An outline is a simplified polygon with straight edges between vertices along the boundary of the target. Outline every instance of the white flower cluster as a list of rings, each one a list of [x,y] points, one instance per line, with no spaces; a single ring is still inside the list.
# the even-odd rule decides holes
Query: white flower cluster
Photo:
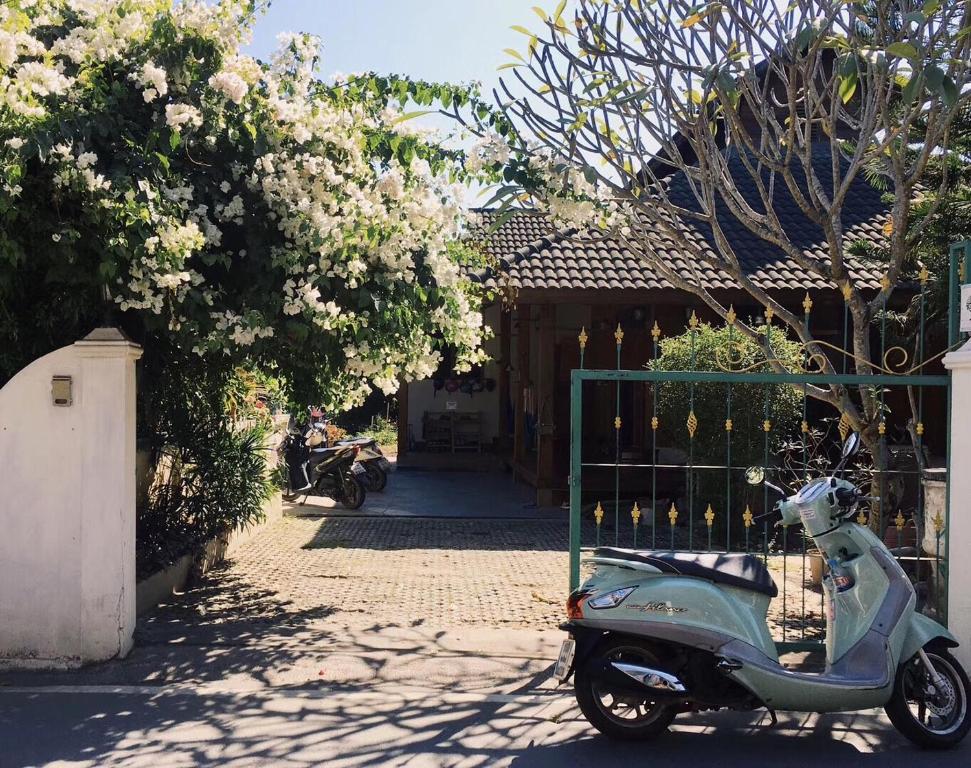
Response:
[[[236,72],[223,70],[210,77],[208,83],[210,87],[224,95],[237,105],[241,104],[247,93],[249,87],[246,81]]]
[[[165,105],[165,119],[168,126],[178,132],[186,125],[197,128],[201,126],[203,122],[203,117],[201,111],[197,108],[191,105],[182,103]]]
[[[119,309],[162,316],[169,328],[191,334],[199,355],[247,350],[274,336],[275,323],[299,321],[344,356],[343,404],[359,402],[373,384],[391,393],[400,379],[430,376],[440,363],[439,341],[457,345],[463,369],[482,360],[482,317],[464,293],[461,272],[447,250],[461,229],[460,195],[445,171],[434,173],[420,148],[429,135],[400,120],[400,111],[385,104],[328,96],[314,80],[319,41],[309,36],[287,35],[268,67],[241,53],[250,4],[241,0],[26,0],[0,7],[0,172],[7,174],[0,195],[17,198],[28,156],[38,156],[53,180],[53,192],[111,225],[105,245],[127,255],[113,289]],[[155,151],[133,150],[132,157],[109,157],[96,140],[81,132],[46,151],[36,134],[52,116],[69,115],[60,125],[75,125],[89,112],[93,81],[102,75],[105,61],[122,68],[138,115],[151,114],[150,130],[163,138]],[[260,307],[244,306],[232,270],[259,265],[263,259],[267,282],[277,281],[269,295],[250,299]],[[496,134],[475,147],[469,162],[487,168],[509,160],[508,144]],[[406,160],[377,158],[368,137],[389,136],[420,145]],[[211,62],[173,62],[180,41],[203,37],[216,53]],[[156,30],[174,25],[177,37],[156,38]],[[146,166],[157,159],[165,173]],[[406,313],[394,303],[410,303]]]
[[[93,193],[102,192],[111,189],[111,183],[101,174],[96,172],[95,168],[98,158],[94,152],[78,150],[76,154],[74,148],[70,144],[62,143],[54,146],[48,159],[49,164],[56,166],[57,171],[54,177],[55,186],[80,188]]]
[[[469,151],[465,165],[466,170],[473,174],[478,173],[484,169],[490,168],[495,165],[504,165],[508,162],[511,152],[508,142],[499,134],[494,132],[488,134],[477,141]]]
[[[584,174],[583,169],[563,158],[554,157],[548,151],[533,147],[528,157],[529,168],[541,184],[542,190],[539,207],[560,227],[567,229],[581,230],[593,228],[608,229],[618,225],[620,221],[620,207],[612,191],[604,185],[598,186],[590,182]]]
[[[162,97],[168,94],[168,89],[167,74],[165,70],[151,62],[146,62],[139,73],[132,78],[143,88],[143,97],[146,103],[154,101],[157,98]]]

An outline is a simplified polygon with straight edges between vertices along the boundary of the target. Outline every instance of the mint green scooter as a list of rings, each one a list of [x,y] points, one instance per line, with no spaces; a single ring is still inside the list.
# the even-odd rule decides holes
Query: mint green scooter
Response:
[[[766,623],[768,604],[778,591],[762,560],[751,554],[638,551],[605,547],[594,550],[592,576],[569,598],[565,640],[554,673],[562,683],[575,671],[575,694],[583,714],[600,732],[615,738],[644,739],[664,732],[678,713],[723,709],[769,709],[774,721],[776,710],[815,712],[853,711],[883,706],[895,727],[910,740],[926,748],[948,748],[958,743],[970,729],[968,676],[947,649],[959,645],[948,629],[915,611],[916,596],[911,582],[881,540],[867,528],[852,522],[856,505],[868,499],[841,476],[844,465],[859,450],[859,435],[852,434],[843,446],[843,457],[832,476],[811,481],[796,494],[778,502],[770,514],[780,514],[782,525],[802,524],[832,567],[824,583],[827,604],[826,669],[820,673],[794,672],[782,666]],[[764,483],[764,469],[751,467],[746,474],[750,484]]]

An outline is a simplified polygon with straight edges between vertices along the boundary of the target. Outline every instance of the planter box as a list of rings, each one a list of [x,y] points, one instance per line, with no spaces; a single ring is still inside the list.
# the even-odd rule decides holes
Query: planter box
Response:
[[[170,598],[175,593],[184,591],[191,575],[202,576],[236,552],[238,548],[260,533],[265,528],[282,518],[282,500],[280,494],[276,492],[264,505],[264,520],[254,525],[239,528],[226,535],[217,537],[209,541],[201,554],[196,557],[186,555],[164,570],[160,571],[137,583],[136,588],[136,615],[140,616]]]

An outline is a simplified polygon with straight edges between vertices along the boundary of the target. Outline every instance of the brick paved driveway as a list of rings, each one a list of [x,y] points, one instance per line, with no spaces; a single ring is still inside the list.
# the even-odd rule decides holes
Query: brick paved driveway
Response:
[[[567,525],[563,522],[334,517],[330,518],[283,518],[244,546],[229,566],[210,576],[204,588],[191,592],[181,609],[206,614],[243,610],[255,620],[287,622],[287,614],[324,616],[342,626],[406,625],[418,622],[440,628],[476,625],[538,629],[553,628],[563,617],[567,577]]]
[[[200,585],[141,623],[140,635],[144,640],[160,632],[199,632],[199,626],[225,636],[255,623],[263,634],[290,627],[347,628],[352,631],[421,626],[430,630],[482,627],[552,631],[563,620],[568,584],[568,520],[519,520],[344,517],[283,518],[243,546],[232,561],[211,574]],[[791,556],[787,574],[790,639],[798,639],[803,597],[807,614],[819,617],[819,596],[804,588],[799,556]],[[774,632],[781,640],[782,595],[769,608]],[[781,558],[769,562],[781,590],[783,579]]]

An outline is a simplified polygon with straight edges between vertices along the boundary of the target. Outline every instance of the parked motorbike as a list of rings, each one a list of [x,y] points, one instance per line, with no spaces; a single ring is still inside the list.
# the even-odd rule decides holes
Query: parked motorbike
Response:
[[[384,490],[387,484],[389,474],[392,470],[392,464],[385,456],[374,438],[360,437],[335,442],[337,446],[349,445],[356,446],[359,450],[357,460],[363,467],[366,473],[364,483],[367,490],[371,492],[380,492]]]
[[[319,496],[332,498],[349,509],[356,510],[362,506],[366,497],[364,481],[367,472],[356,460],[358,448],[353,445],[326,447],[324,432],[315,425],[309,425],[289,429],[278,450],[287,467],[286,486],[283,490],[283,498],[289,501],[302,496]]]
[[[911,582],[881,540],[870,529],[854,522],[856,505],[872,500],[843,477],[844,466],[859,449],[859,435],[851,434],[843,446],[843,456],[831,476],[813,480],[792,496],[766,482],[763,468],[750,468],[746,474],[750,484],[764,484],[783,497],[765,517],[778,514],[782,525],[802,524],[831,565],[824,583],[826,606],[826,668],[820,673],[793,671],[782,666],[766,622],[768,604],[778,590],[762,560],[750,554],[660,552],[600,547],[593,552],[594,574],[568,599],[568,632],[553,674],[562,682],[574,674],[575,696],[584,715],[602,734],[623,739],[646,739],[665,731],[678,713],[723,709],[768,709],[775,721],[775,710],[811,712],[853,711],[882,706],[901,734],[924,748],[948,748],[960,742],[971,727],[968,676],[949,651],[959,643],[945,627],[915,611],[916,595]]]

